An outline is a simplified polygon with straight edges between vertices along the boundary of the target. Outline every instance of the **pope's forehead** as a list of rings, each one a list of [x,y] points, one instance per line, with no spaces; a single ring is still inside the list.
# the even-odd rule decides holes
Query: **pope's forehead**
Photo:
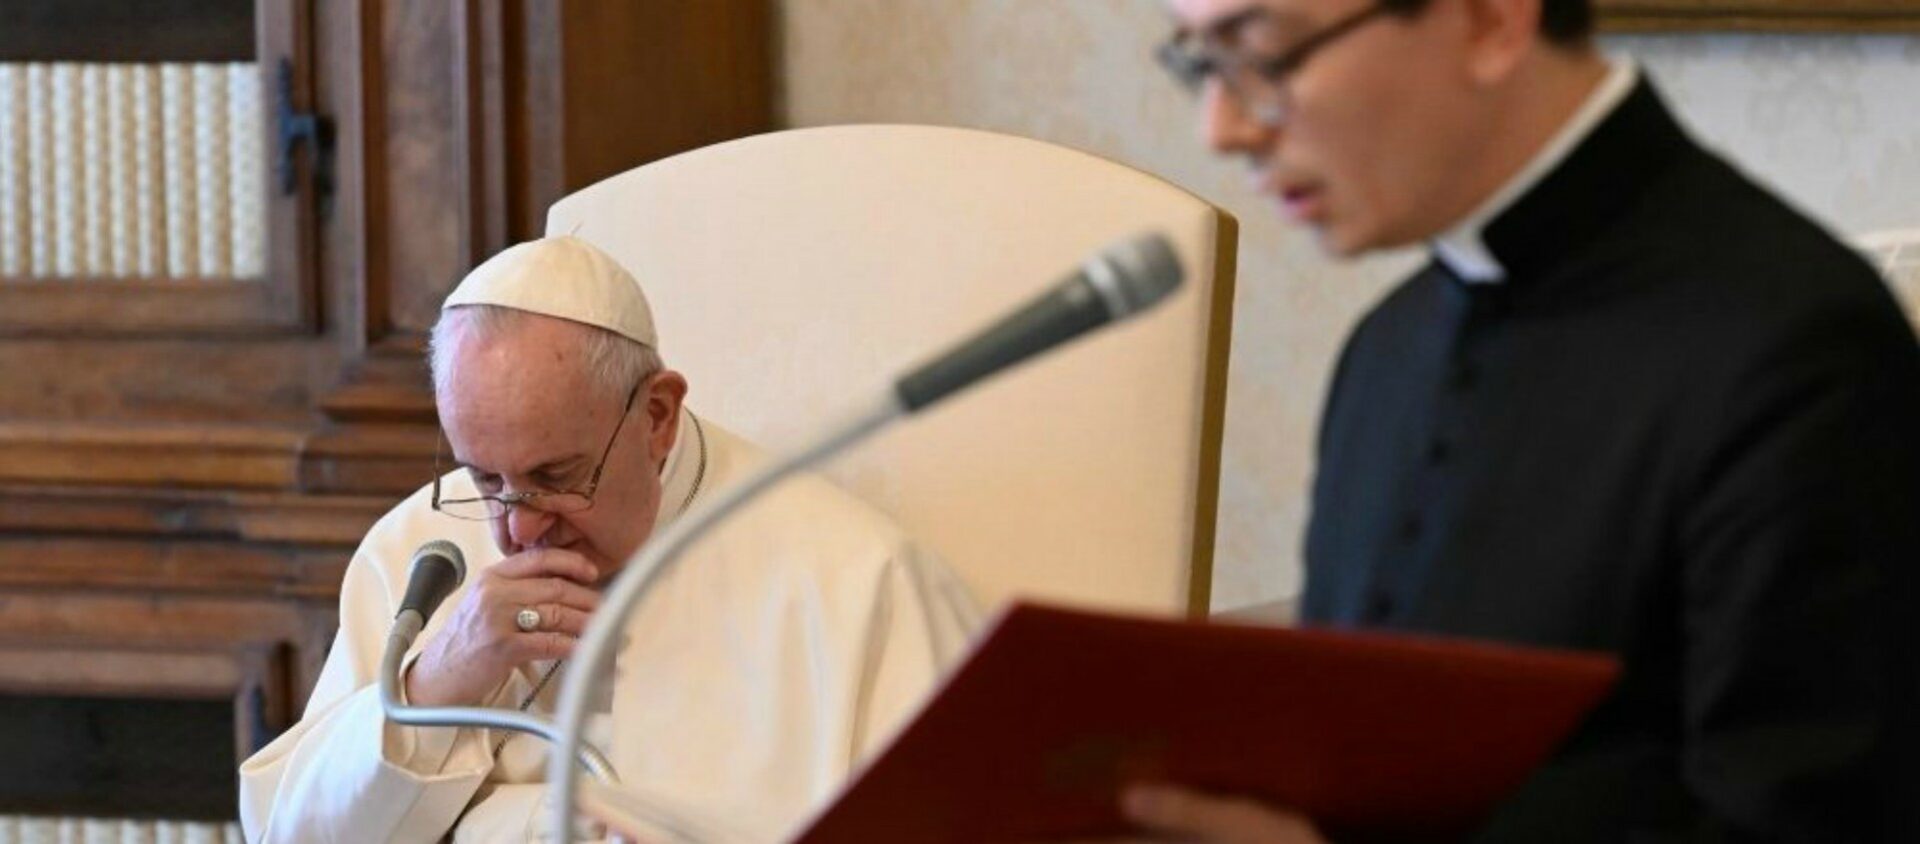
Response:
[[[572,406],[581,411],[580,405],[593,391],[586,373],[585,344],[590,329],[558,318],[527,315],[489,331],[480,331],[470,325],[460,327],[447,336],[451,346],[445,359],[449,369],[442,404],[451,403],[456,411],[476,400],[491,404]]]

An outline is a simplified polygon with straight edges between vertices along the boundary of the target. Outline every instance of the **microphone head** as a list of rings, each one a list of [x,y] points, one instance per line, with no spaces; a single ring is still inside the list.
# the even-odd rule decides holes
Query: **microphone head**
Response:
[[[1088,264],[1087,275],[1096,282],[1114,310],[1113,319],[1121,319],[1149,308],[1163,299],[1180,286],[1185,275],[1171,241],[1161,232],[1148,232],[1114,244],[1102,250]]]
[[[454,574],[452,586],[456,587],[465,581],[466,568],[462,552],[455,543],[442,539],[435,539],[422,544],[412,556],[410,574],[415,571],[428,559],[434,557],[442,558],[451,564]]]

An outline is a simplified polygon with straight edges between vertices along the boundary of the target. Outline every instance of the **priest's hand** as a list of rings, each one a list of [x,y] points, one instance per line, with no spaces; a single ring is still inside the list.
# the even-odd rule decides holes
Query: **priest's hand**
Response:
[[[599,574],[593,565],[580,554],[560,549],[536,549],[513,555],[479,572],[446,625],[430,639],[404,680],[408,703],[420,706],[477,706],[507,679],[514,667],[532,661],[568,657],[600,598],[593,588]],[[536,611],[541,619],[537,629],[528,633],[519,629],[515,619],[524,608]]]
[[[1130,787],[1122,796],[1122,809],[1127,818],[1148,833],[1148,840],[1171,840],[1217,844],[1327,844],[1310,820],[1298,814],[1243,798],[1209,796],[1176,787],[1155,785]]]

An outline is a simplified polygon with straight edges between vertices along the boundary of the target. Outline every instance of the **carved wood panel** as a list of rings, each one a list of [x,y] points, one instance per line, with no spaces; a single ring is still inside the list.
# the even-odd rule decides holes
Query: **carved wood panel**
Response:
[[[261,305],[188,284],[165,289],[129,282],[105,297],[74,284],[0,317],[0,687],[87,687],[153,653],[151,691],[233,694],[238,705],[258,698],[266,720],[280,725],[305,699],[332,633],[338,586],[350,551],[381,511],[428,479],[437,431],[421,342],[444,294],[466,270],[501,247],[541,232],[546,203],[599,178],[685,149],[771,128],[771,89],[767,5],[753,0],[461,0],[255,0],[259,57],[294,62],[296,105],[325,117],[332,127],[333,193],[316,197],[314,154],[296,156],[303,193],[274,224],[277,288],[295,293]],[[232,48],[232,29],[184,22],[180,38]],[[29,19],[68,0],[21,0],[0,13],[0,26]],[[177,686],[196,666],[214,666],[213,689]],[[100,660],[92,666],[33,657],[37,647]],[[165,0],[143,7],[156,14],[192,14],[194,3]],[[17,27],[0,34],[0,59],[8,44],[34,43]]]

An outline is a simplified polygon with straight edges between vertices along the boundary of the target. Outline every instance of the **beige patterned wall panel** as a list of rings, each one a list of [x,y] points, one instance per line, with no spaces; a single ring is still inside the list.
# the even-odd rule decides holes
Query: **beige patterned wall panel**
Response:
[[[1609,40],[1612,47],[1639,57],[1663,86],[1698,134],[1829,225],[1851,232],[1920,225],[1920,36],[1751,36],[1626,36]]]
[[[787,125],[807,126],[854,122],[910,122],[979,127],[1080,147],[1169,178],[1229,209],[1242,223],[1214,603],[1222,609],[1291,597],[1300,585],[1299,555],[1316,422],[1330,364],[1353,321],[1417,256],[1402,254],[1346,265],[1325,260],[1309,237],[1282,226],[1274,209],[1251,197],[1236,166],[1210,159],[1195,140],[1194,111],[1148,58],[1168,24],[1157,0],[782,0],[783,98]],[[1607,47],[1640,55],[1703,137],[1742,160],[1819,218],[1850,231],[1920,225],[1920,113],[1910,92],[1920,91],[1920,46],[1907,37],[1655,36],[1609,39]]]

